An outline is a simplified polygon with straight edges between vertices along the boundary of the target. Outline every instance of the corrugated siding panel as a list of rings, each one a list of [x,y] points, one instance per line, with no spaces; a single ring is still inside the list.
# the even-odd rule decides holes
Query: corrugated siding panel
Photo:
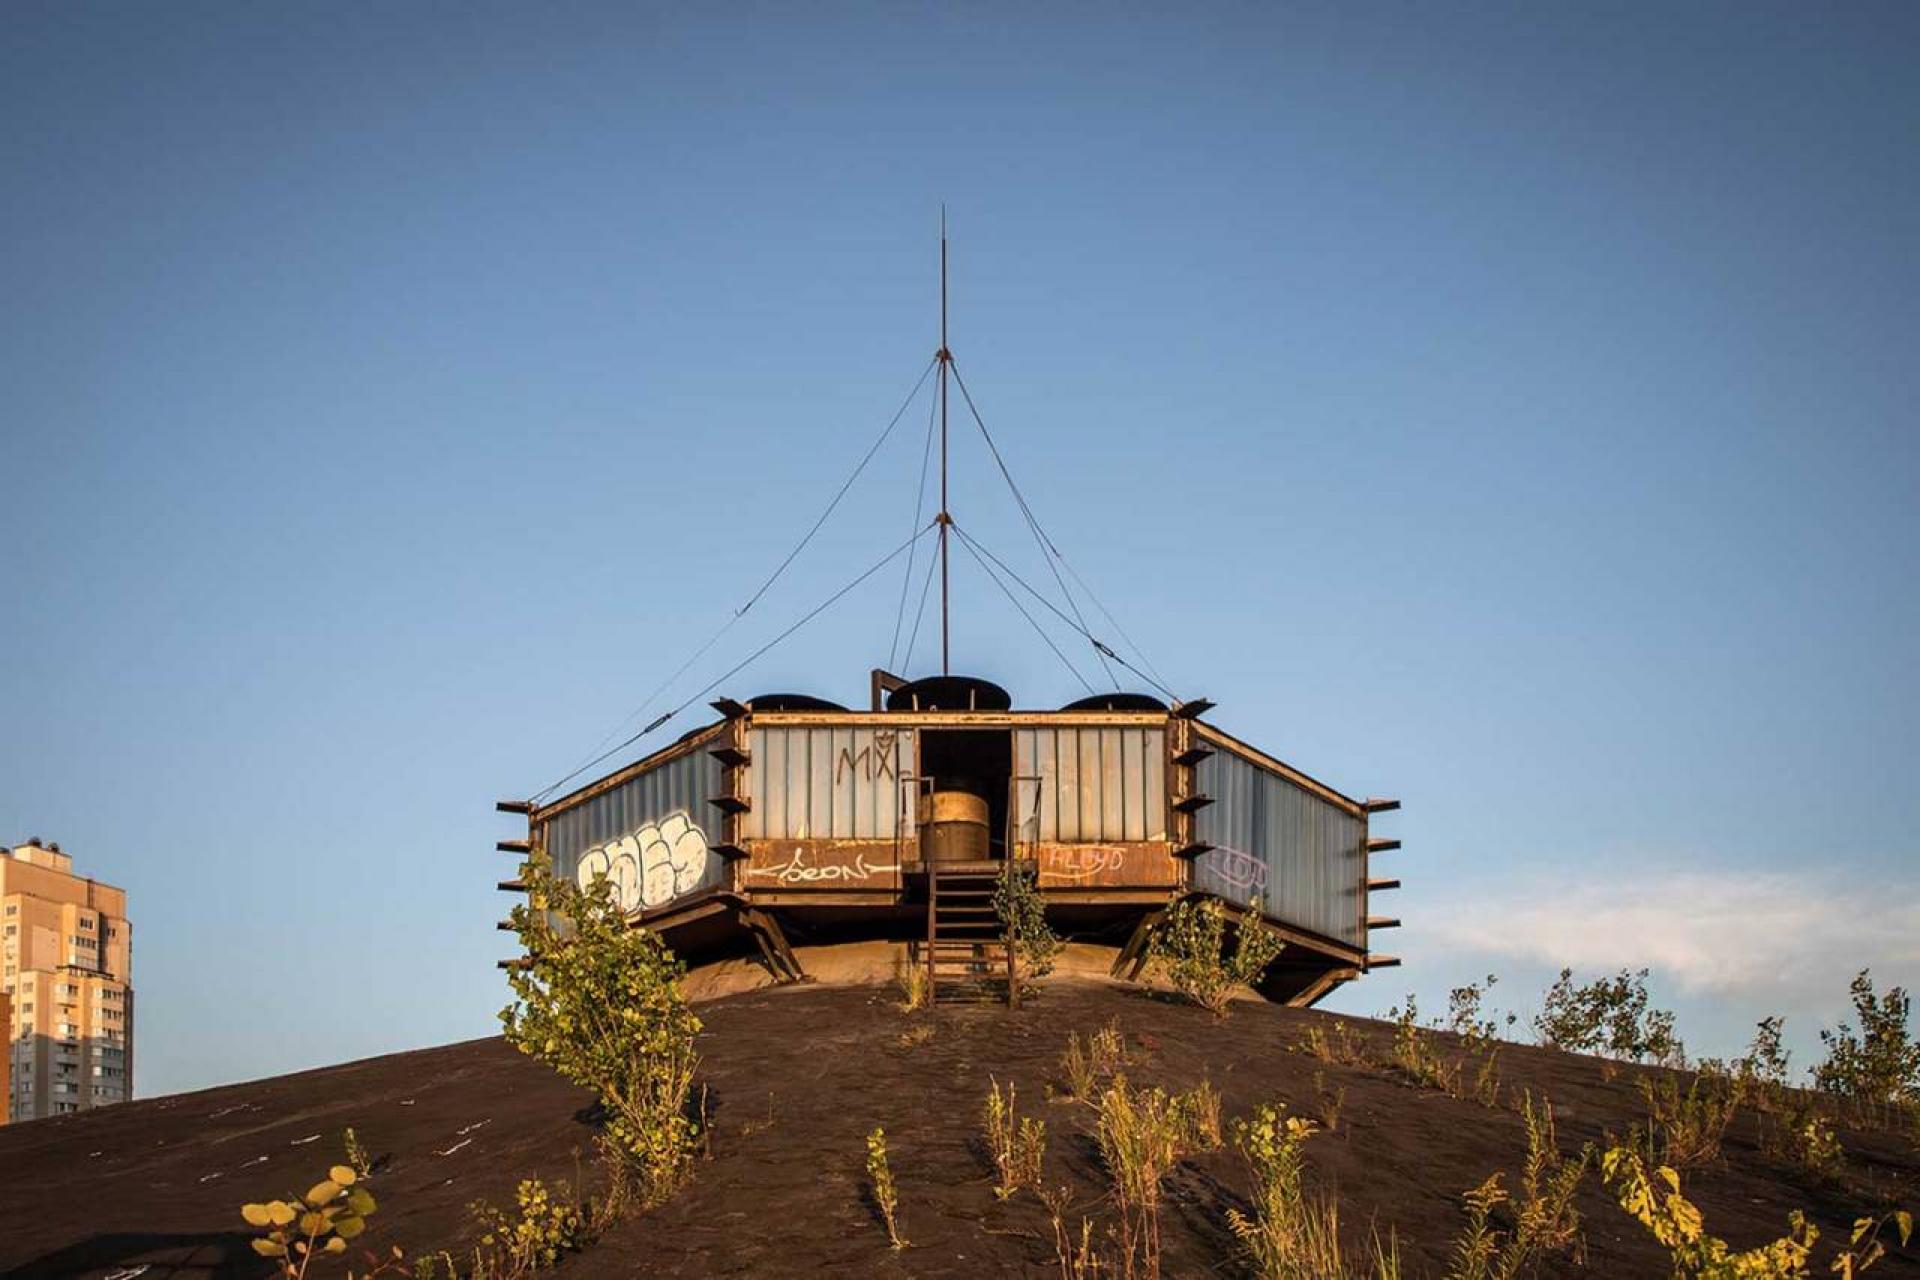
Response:
[[[1023,809],[1019,816],[1023,838],[1031,838],[1037,816],[1038,839],[1047,842],[1111,842],[1166,839],[1165,738],[1162,728],[1021,728],[1015,731],[1015,773],[1040,778],[1039,786],[1029,783],[1016,788]]]
[[[766,727],[750,731],[752,809],[746,814],[743,831],[747,838],[840,839],[893,839],[904,818],[904,834],[913,834],[912,806],[904,803],[901,779],[911,775],[916,762],[912,729],[888,730],[860,727]]]
[[[634,848],[626,851],[634,866],[630,875],[641,898],[626,905],[658,905],[659,892],[646,892],[639,882],[646,875],[640,850],[664,824],[669,824],[669,843],[676,845],[680,872],[668,874],[669,898],[719,883],[725,865],[720,858],[705,856],[705,847],[721,840],[720,814],[707,800],[722,793],[722,767],[705,749],[698,749],[627,781],[621,786],[567,810],[543,824],[542,836],[556,874],[575,880],[584,855],[601,851],[616,865],[627,839],[634,838]],[[686,827],[699,834],[697,840],[671,819],[684,815]],[[623,874],[609,867],[609,874],[620,881]]]
[[[1215,802],[1196,813],[1196,839],[1215,848],[1194,861],[1194,886],[1245,906],[1260,897],[1267,915],[1356,946],[1362,941],[1359,919],[1364,830],[1363,820],[1303,789],[1285,778],[1222,748],[1196,766],[1196,788]]]

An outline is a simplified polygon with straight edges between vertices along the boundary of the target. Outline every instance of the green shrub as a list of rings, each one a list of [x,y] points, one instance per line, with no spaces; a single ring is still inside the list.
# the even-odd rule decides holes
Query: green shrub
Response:
[[[1226,946],[1227,910],[1217,897],[1187,898],[1170,909],[1154,934],[1150,954],[1160,962],[1175,989],[1217,1016],[1223,1015],[1236,988],[1256,981],[1283,949],[1283,941],[1259,923],[1258,901],[1239,919],[1230,955]]]
[[[1501,1025],[1496,1019],[1482,1015],[1485,996],[1498,981],[1497,975],[1488,974],[1482,983],[1471,983],[1452,989],[1449,994],[1447,1019],[1443,1028],[1458,1035],[1465,1049],[1473,1051],[1498,1038]],[[1508,1013],[1505,1022],[1510,1028],[1517,1019],[1517,1015]]]
[[[997,918],[1013,939],[1017,956],[1026,976],[1037,978],[1051,973],[1062,944],[1045,919],[1044,904],[1037,888],[1037,874],[1033,869],[1010,862],[994,889],[993,905]]]
[[[1684,1049],[1674,1030],[1674,1014],[1650,1008],[1646,984],[1648,970],[1628,971],[1581,986],[1573,984],[1571,969],[1564,969],[1545,996],[1543,1010],[1532,1023],[1541,1044],[1564,1051],[1597,1054],[1628,1061],[1649,1062],[1676,1067],[1684,1064]]]
[[[602,876],[587,890],[551,875],[538,854],[522,868],[530,888],[527,901],[514,908],[510,920],[525,952],[525,961],[507,973],[516,1000],[500,1014],[508,1042],[545,1062],[566,1078],[595,1091],[608,1115],[607,1132],[632,1162],[644,1204],[656,1204],[672,1193],[688,1173],[701,1137],[702,1119],[689,1113],[697,1059],[693,1042],[701,1026],[677,985],[684,968],[655,932],[631,926]]]
[[[1602,1156],[1603,1176],[1623,1209],[1643,1224],[1669,1252],[1675,1280],[1799,1280],[1809,1275],[1808,1267],[1819,1232],[1799,1209],[1789,1213],[1789,1233],[1767,1245],[1737,1253],[1724,1241],[1707,1233],[1701,1211],[1684,1197],[1677,1172],[1662,1165],[1649,1174],[1638,1153],[1627,1147],[1613,1147]],[[1888,1223],[1895,1223],[1902,1245],[1911,1237],[1912,1217],[1903,1210],[1855,1221],[1847,1249],[1835,1258],[1828,1271],[1850,1279],[1875,1264],[1886,1252],[1878,1237]]]
[[[1862,970],[1851,983],[1852,997],[1860,1031],[1843,1022],[1836,1030],[1820,1032],[1828,1057],[1814,1069],[1816,1087],[1863,1104],[1894,1107],[1920,1102],[1920,1046],[1908,1033],[1910,1001],[1905,989],[1896,986],[1877,997],[1869,970]]]
[[[1789,1103],[1776,1111],[1771,1125],[1762,1138],[1762,1150],[1818,1179],[1830,1178],[1838,1170],[1844,1157],[1844,1149],[1832,1127],[1810,1101],[1797,1104]]]
[[[557,1266],[563,1254],[583,1249],[590,1240],[585,1214],[577,1203],[570,1202],[570,1190],[564,1183],[553,1189],[539,1178],[521,1181],[516,1190],[516,1212],[510,1213],[485,1203],[474,1203],[469,1209],[482,1233],[477,1247],[475,1271],[494,1276],[515,1277]]]

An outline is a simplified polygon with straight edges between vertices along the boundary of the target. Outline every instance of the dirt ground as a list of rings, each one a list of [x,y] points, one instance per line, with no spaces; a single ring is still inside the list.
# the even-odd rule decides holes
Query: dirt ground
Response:
[[[1314,1116],[1325,1096],[1344,1089],[1338,1129],[1308,1143],[1310,1185],[1340,1198],[1343,1229],[1357,1246],[1374,1232],[1397,1237],[1406,1275],[1440,1275],[1464,1220],[1460,1196],[1498,1168],[1516,1185],[1526,1137],[1511,1103],[1522,1088],[1553,1099],[1563,1150],[1622,1133],[1645,1116],[1633,1069],[1511,1044],[1498,1050],[1503,1104],[1495,1109],[1403,1083],[1379,1068],[1324,1064],[1296,1047],[1309,1028],[1346,1025],[1384,1052],[1389,1031],[1377,1023],[1243,1002],[1224,1021],[1137,988],[1061,980],[1018,1009],[958,1005],[907,1016],[887,989],[802,986],[737,995],[702,1005],[704,1072],[712,1107],[712,1150],[689,1187],[665,1208],[626,1220],[562,1271],[576,1276],[1057,1276],[1049,1217],[1031,1193],[998,1202],[977,1132],[990,1077],[1015,1084],[1022,1108],[1047,1120],[1046,1181],[1073,1188],[1074,1215],[1111,1222],[1088,1106],[1048,1099],[1067,1033],[1117,1021],[1128,1042],[1131,1080],[1178,1090],[1211,1079],[1230,1119],[1270,1100]],[[0,1272],[10,1275],[145,1278],[264,1274],[247,1246],[237,1206],[303,1189],[341,1158],[341,1132],[350,1125],[381,1162],[371,1185],[382,1204],[363,1243],[421,1253],[469,1240],[471,1202],[509,1203],[519,1179],[592,1177],[590,1098],[496,1040],[484,1040],[0,1129]],[[1778,1237],[1796,1206],[1820,1225],[1819,1274],[1855,1216],[1896,1202],[1920,1208],[1920,1157],[1910,1136],[1841,1129],[1848,1160],[1841,1178],[1818,1183],[1762,1155],[1760,1117],[1742,1114],[1715,1164],[1686,1172],[1686,1187],[1712,1231],[1742,1248]],[[1165,1276],[1242,1275],[1224,1214],[1247,1190],[1240,1160],[1226,1150],[1185,1161],[1169,1181],[1163,1219]],[[1663,1254],[1590,1176],[1580,1196],[1586,1263],[1558,1259],[1544,1275],[1664,1277]],[[877,1124],[886,1129],[910,1249],[892,1252],[863,1191],[864,1135]],[[1873,1275],[1920,1276],[1920,1249],[1886,1259]]]

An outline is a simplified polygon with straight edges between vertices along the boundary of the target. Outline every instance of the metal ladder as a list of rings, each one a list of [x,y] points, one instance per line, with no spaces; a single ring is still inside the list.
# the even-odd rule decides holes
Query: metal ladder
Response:
[[[993,906],[993,898],[1005,864],[964,864],[942,867],[938,862],[927,863],[928,902],[926,960],[931,1000],[974,1001],[1003,998],[1016,1006],[1019,997],[1012,934],[1001,925]]]

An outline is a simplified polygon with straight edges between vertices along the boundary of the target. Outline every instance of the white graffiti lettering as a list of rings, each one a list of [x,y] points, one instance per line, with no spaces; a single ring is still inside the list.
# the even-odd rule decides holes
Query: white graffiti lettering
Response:
[[[1044,871],[1052,876],[1068,880],[1089,880],[1105,872],[1118,871],[1124,862],[1124,850],[1112,848],[1091,847],[1060,850],[1050,848],[1044,852]]]
[[[647,823],[634,832],[587,851],[580,858],[575,878],[582,888],[590,888],[597,876],[605,876],[613,886],[615,901],[625,912],[658,906],[700,886],[707,878],[714,859],[703,832],[684,811],[677,811],[654,823]]]
[[[898,873],[901,869],[898,864],[870,867],[864,861],[864,854],[857,853],[852,864],[807,865],[803,851],[796,850],[786,863],[771,867],[751,869],[748,875],[772,877],[782,884],[830,883],[844,881],[864,881],[876,874]]]

